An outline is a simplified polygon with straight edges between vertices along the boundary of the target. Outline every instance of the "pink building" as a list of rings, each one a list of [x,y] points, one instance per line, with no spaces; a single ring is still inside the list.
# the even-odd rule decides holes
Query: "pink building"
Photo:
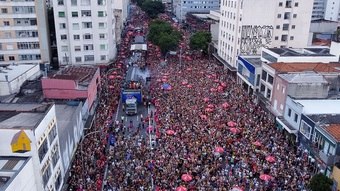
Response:
[[[92,106],[97,97],[97,93],[100,87],[100,71],[98,67],[92,66],[71,66],[63,69],[54,74],[42,79],[42,86],[44,98],[49,99],[75,100],[79,99],[82,100],[87,100],[89,109],[91,109]]]

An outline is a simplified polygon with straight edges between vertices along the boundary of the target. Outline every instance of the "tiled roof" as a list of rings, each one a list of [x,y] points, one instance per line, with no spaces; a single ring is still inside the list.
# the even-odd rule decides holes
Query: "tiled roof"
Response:
[[[331,124],[328,126],[324,127],[325,130],[338,142],[340,142],[340,124]]]
[[[323,63],[317,62],[319,63],[299,63],[301,62],[293,63],[286,63],[281,62],[277,63],[273,63],[268,65],[277,71],[275,72],[282,73],[296,72],[313,71],[319,73],[323,73],[340,72],[340,63]]]

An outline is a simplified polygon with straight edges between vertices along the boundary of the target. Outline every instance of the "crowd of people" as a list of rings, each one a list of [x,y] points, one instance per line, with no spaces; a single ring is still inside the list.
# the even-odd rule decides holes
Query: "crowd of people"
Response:
[[[102,80],[102,91],[93,129],[100,132],[88,136],[83,140],[84,149],[82,153],[78,150],[71,172],[72,174],[69,182],[71,190],[101,190],[102,185],[107,190],[117,191],[172,190],[180,191],[187,190],[249,190],[253,191],[282,190],[306,190],[307,184],[311,177],[310,166],[307,161],[308,156],[299,148],[288,145],[282,133],[276,130],[274,122],[267,112],[257,105],[254,96],[250,95],[237,84],[234,77],[214,60],[210,60],[201,55],[191,55],[188,44],[190,34],[173,24],[183,35],[182,47],[184,55],[177,55],[167,59],[166,64],[159,64],[163,61],[159,48],[148,42],[148,50],[146,59],[147,67],[151,72],[151,79],[149,92],[155,109],[141,120],[143,134],[138,131],[127,136],[124,131],[114,131],[124,125],[124,121],[112,121],[111,118],[117,107],[121,82],[125,72],[124,60],[129,54],[130,35],[126,35],[123,39],[120,52],[116,63]],[[131,28],[142,23],[145,31],[148,27],[148,21],[141,11],[138,15],[132,16],[130,24]],[[109,133],[113,134],[115,142],[107,154],[107,142]],[[156,145],[150,146],[150,139],[143,135],[149,133],[156,137]],[[172,23],[171,18],[163,14],[159,18]],[[106,163],[108,166],[107,177],[103,180]],[[149,119],[153,122],[151,127],[147,126]],[[165,82],[168,88],[164,89]]]

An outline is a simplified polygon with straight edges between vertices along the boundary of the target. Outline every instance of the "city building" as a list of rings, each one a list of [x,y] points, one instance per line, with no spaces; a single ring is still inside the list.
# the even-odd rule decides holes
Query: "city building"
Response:
[[[126,24],[126,21],[129,14],[130,2],[130,0],[113,0],[113,7],[114,15],[116,22],[115,27],[115,31],[116,41],[118,45],[119,43],[120,45],[122,32],[124,28],[124,24]]]
[[[254,93],[259,91],[260,78],[262,70],[262,62],[260,57],[258,56],[239,56],[238,60],[237,77],[237,83],[241,85],[249,94],[254,94]]]
[[[209,12],[208,18],[210,18],[210,32],[212,36],[211,42],[209,46],[209,56],[210,54],[211,53],[217,53],[218,48],[218,44],[219,28],[219,23],[221,15],[219,10],[213,10]]]
[[[14,64],[16,65],[10,64],[12,65],[8,65],[1,67],[0,65],[0,96],[5,96],[18,93],[20,90],[21,86],[25,81],[29,80],[33,80],[41,76],[41,72],[39,66],[39,64],[19,64],[21,65]]]
[[[55,108],[53,104],[2,104],[0,106],[0,132],[1,136],[0,143],[0,152],[2,156],[15,157],[31,157],[33,165],[28,172],[22,172],[26,175],[31,175],[24,178],[23,183],[27,179],[32,180],[26,189],[31,190],[43,191],[44,190],[53,190],[60,191],[63,183],[63,168],[60,155],[60,144],[57,126]]]
[[[336,21],[340,22],[340,1],[338,0],[327,0],[326,6],[325,9],[325,17],[323,17],[327,20]]]
[[[51,74],[47,77],[42,78],[41,82],[44,96],[45,99],[52,100],[75,100],[82,101],[88,106],[87,110],[92,114],[96,106],[96,103],[100,86],[100,74],[99,67],[91,66],[69,66],[57,72],[58,73]]]
[[[312,20],[315,20],[324,19],[325,15],[325,9],[327,1],[328,0],[314,0],[313,7],[312,16]]]
[[[36,182],[36,178],[34,173],[33,162],[31,157],[18,157],[4,156],[0,156],[0,190],[5,191],[10,191],[17,190],[15,191],[35,190],[39,190],[39,187],[37,187]]]
[[[173,4],[175,13],[174,13],[179,20],[180,21],[184,21],[187,13],[209,13],[210,10],[219,10],[220,8],[220,0],[173,0]]]
[[[115,25],[116,23],[114,12],[113,0],[53,0],[53,5],[57,43],[58,57],[59,65],[99,64],[108,64],[114,60],[117,52],[116,45]]]
[[[14,64],[50,63],[50,53],[49,34],[47,21],[47,13],[45,0],[1,0],[0,3],[0,65]]]
[[[331,21],[323,19],[318,19],[316,20],[312,20],[311,23],[310,28],[310,32],[309,37],[310,35],[308,46],[330,46],[331,44],[332,38],[333,38],[338,26],[338,22],[334,21]]]
[[[270,1],[266,0],[246,0],[242,1],[226,0],[221,0],[221,14],[219,31],[218,54],[213,55],[231,71],[236,71],[237,65],[237,60],[239,55],[259,55],[262,47],[276,47],[280,48],[287,47],[301,48],[307,46],[309,38],[309,30],[312,13],[313,1],[281,0],[274,0]]]

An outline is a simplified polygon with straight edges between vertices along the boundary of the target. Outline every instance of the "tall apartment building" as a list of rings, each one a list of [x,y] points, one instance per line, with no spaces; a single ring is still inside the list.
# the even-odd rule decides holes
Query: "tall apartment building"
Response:
[[[241,1],[235,0],[221,0],[221,13],[219,30],[218,51],[216,57],[221,61],[223,61],[226,67],[233,71],[236,71],[235,67],[237,67],[237,56],[242,55],[252,55],[259,54],[262,47],[290,47],[299,48],[306,47],[308,43],[310,23],[312,13],[313,1],[297,0],[245,0]]]
[[[325,9],[325,19],[328,20],[335,21],[339,21],[340,23],[340,1],[338,0],[327,0],[327,3]]]
[[[116,47],[115,24],[115,20],[113,6],[113,0],[53,0],[54,13],[58,55],[58,60],[60,65],[77,64],[107,64],[115,58],[117,50]]]
[[[0,0],[0,64],[10,64],[15,63],[19,64],[30,63],[45,63],[50,62],[50,57],[49,34],[47,24],[47,16],[45,0]]]
[[[178,19],[179,17],[179,20],[184,20],[187,13],[191,12],[192,13],[206,13],[208,14],[210,10],[218,10],[220,6],[220,0],[173,0],[175,14]]]
[[[313,7],[312,16],[312,20],[323,19],[324,19],[325,15],[325,9],[327,1],[328,0],[314,0]]]

